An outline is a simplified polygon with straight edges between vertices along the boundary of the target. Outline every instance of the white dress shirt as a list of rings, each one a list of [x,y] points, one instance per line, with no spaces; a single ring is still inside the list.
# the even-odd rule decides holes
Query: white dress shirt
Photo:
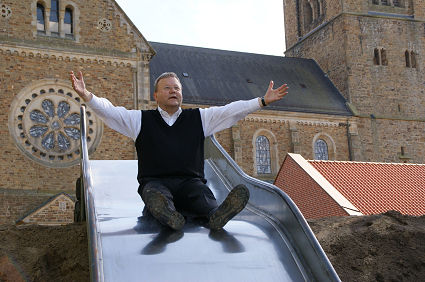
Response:
[[[120,133],[131,138],[135,141],[140,132],[142,123],[142,116],[140,110],[127,110],[126,108],[114,106],[108,99],[98,97],[93,94],[91,99],[87,104],[107,126]],[[215,106],[203,109],[199,109],[204,133],[205,138],[206,137],[224,129],[231,127],[250,113],[260,109],[261,107],[257,98],[245,101],[244,100],[236,101],[223,106]],[[183,110],[180,107],[177,112],[170,116],[167,112],[158,107],[158,110],[164,120],[169,126],[173,125]]]

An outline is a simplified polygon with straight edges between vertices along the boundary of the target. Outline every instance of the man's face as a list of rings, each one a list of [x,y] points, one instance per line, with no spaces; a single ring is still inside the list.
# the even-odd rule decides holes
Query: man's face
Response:
[[[158,83],[156,92],[154,92],[154,97],[158,104],[163,110],[167,111],[175,108],[175,112],[181,106],[182,100],[182,96],[181,85],[177,79],[173,77],[168,77],[160,80]]]

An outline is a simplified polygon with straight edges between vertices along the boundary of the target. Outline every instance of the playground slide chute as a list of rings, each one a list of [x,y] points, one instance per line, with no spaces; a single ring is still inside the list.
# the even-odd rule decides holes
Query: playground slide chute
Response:
[[[205,145],[205,174],[207,182],[220,204],[232,188],[241,183],[245,184],[250,191],[251,197],[247,206],[241,213],[228,223],[222,231],[211,231],[195,220],[189,219],[181,232],[171,230],[162,226],[142,210],[144,206],[137,192],[137,160],[89,160],[85,138],[85,127],[84,108],[82,108],[81,126],[82,144],[82,185],[85,203],[85,212],[88,229],[91,277],[92,281],[340,281],[336,273],[299,210],[288,196],[275,186],[246,175],[227,154],[214,138],[207,138]]]

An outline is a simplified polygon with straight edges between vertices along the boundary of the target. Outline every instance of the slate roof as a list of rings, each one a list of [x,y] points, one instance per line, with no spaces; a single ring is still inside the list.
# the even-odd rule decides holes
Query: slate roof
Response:
[[[271,110],[328,114],[347,116],[353,115],[346,106],[344,98],[323,72],[314,60],[255,54],[204,48],[177,45],[153,42],[149,42],[156,52],[150,63],[151,100],[153,100],[153,87],[155,79],[162,73],[168,71],[175,72],[179,77],[182,83],[184,103],[210,105],[223,105],[236,100],[245,100],[257,97],[263,96],[268,86],[270,80],[274,80],[276,86],[287,83],[290,88],[289,93],[284,99],[269,106]],[[182,73],[188,74],[186,78]]]
[[[361,212],[366,215],[382,213],[391,210],[396,210],[404,214],[415,215],[417,216],[425,214],[425,165],[421,164],[381,163],[355,162],[329,161],[316,161],[309,160],[308,162],[321,174],[349,201]]]

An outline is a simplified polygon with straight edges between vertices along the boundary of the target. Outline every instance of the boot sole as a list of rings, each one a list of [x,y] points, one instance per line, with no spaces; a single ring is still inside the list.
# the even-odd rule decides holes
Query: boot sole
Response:
[[[158,192],[150,192],[148,209],[155,218],[163,224],[166,225],[175,230],[181,230],[185,224],[185,220],[183,216],[178,212],[168,207],[168,202],[166,198]]]
[[[242,211],[248,202],[249,198],[249,190],[243,185],[238,185],[232,190],[222,204],[218,208],[210,218],[209,221],[209,228],[215,230],[223,228],[225,224],[229,221],[241,211]]]

